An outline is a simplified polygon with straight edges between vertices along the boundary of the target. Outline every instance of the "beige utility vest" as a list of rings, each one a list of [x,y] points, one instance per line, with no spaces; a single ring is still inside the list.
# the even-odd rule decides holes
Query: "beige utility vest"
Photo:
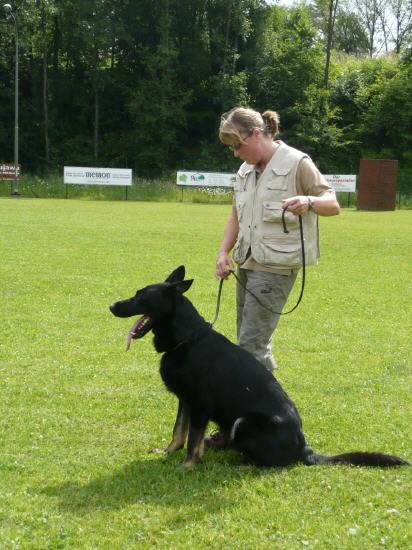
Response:
[[[287,210],[284,219],[289,233],[285,233],[282,221],[282,200],[297,195],[296,184],[296,174],[299,162],[308,155],[291,147],[280,141],[279,147],[257,181],[254,165],[243,163],[238,172],[234,189],[239,229],[237,240],[233,252],[233,259],[241,265],[246,259],[250,248],[252,257],[263,266],[283,268],[297,268],[302,266],[301,240],[298,217]],[[307,211],[302,216],[305,257],[306,266],[316,264],[319,254],[318,218],[312,211]]]

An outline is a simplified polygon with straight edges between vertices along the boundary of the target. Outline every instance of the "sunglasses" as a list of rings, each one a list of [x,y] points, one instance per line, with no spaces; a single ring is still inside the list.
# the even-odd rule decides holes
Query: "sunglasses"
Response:
[[[235,144],[229,145],[229,148],[233,151],[237,151],[246,143],[239,143]],[[246,136],[242,136],[242,138],[244,141],[249,138],[252,134],[254,130],[253,128]]]

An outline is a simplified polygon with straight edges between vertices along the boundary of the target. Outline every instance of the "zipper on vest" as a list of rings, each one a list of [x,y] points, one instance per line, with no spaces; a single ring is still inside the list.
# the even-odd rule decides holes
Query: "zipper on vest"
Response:
[[[256,171],[254,171],[254,187],[253,191],[252,212],[251,222],[250,233],[250,246],[252,249],[252,233],[254,229],[256,229],[255,221],[256,209],[256,205],[258,186],[258,182],[256,178]]]

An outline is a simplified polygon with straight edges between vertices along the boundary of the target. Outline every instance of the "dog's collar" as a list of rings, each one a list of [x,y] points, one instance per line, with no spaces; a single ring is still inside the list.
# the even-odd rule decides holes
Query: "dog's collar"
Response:
[[[192,343],[193,343],[199,340],[204,336],[209,333],[212,328],[211,324],[207,322],[207,326],[191,335],[188,339],[183,341],[179,343],[175,346],[166,351],[174,351],[185,345]]]

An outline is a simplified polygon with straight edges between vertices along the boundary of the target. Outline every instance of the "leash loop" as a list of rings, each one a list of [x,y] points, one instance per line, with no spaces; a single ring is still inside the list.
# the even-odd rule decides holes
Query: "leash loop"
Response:
[[[230,270],[230,272],[235,278],[242,288],[252,296],[259,304],[263,308],[273,314],[280,315],[286,315],[291,313],[297,309],[303,297],[305,284],[306,272],[305,252],[304,245],[303,224],[301,215],[299,215],[299,225],[301,245],[302,267],[302,278],[300,294],[296,303],[288,312],[277,312],[263,304],[259,297],[245,286],[236,274],[234,270]],[[221,277],[220,281],[215,316],[212,322],[209,323],[211,327],[216,323],[219,314],[222,289],[223,283],[225,279]],[[289,230],[287,229],[285,220],[286,208],[284,208],[282,212],[282,224],[284,233],[289,233]]]
[[[230,271],[234,276],[239,284],[258,302],[261,307],[273,314],[280,315],[286,315],[291,313],[296,310],[300,303],[303,297],[305,283],[306,269],[305,254],[304,245],[303,226],[302,217],[303,216],[299,215],[299,225],[301,244],[302,266],[302,278],[300,294],[296,303],[289,311],[285,312],[277,312],[268,307],[251,291],[241,282],[239,278],[233,270]],[[282,221],[285,234],[290,232],[287,230],[284,217],[286,209],[284,209],[282,213]]]
[[[289,231],[286,226],[285,217],[286,212],[287,208],[283,208],[282,213],[282,221],[283,229],[284,233],[289,233]],[[299,218],[301,218],[300,215]]]

